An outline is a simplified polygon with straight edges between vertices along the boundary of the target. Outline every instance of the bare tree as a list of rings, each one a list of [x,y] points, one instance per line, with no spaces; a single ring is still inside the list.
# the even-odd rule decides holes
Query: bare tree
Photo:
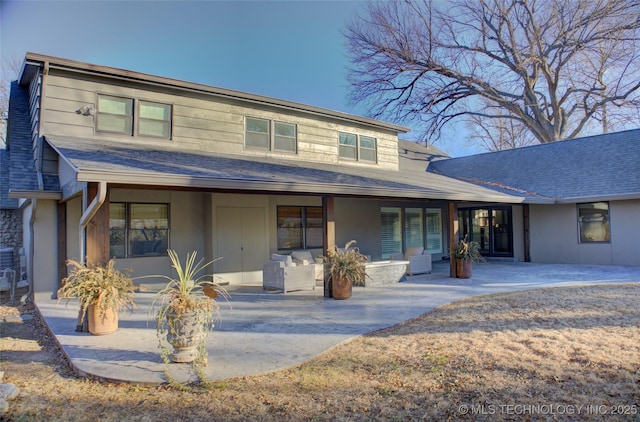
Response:
[[[351,101],[365,103],[374,117],[385,117],[401,122],[417,122],[423,126],[425,139],[438,138],[444,126],[463,119],[474,124],[476,137],[486,138],[489,133],[496,139],[506,135],[505,129],[518,131],[509,135],[543,143],[576,137],[600,124],[607,131],[631,116],[637,116],[640,104],[640,0],[473,0],[425,1],[387,1],[368,4],[364,13],[346,26],[345,35],[351,62],[350,81],[352,86]]]
[[[518,121],[510,118],[506,115],[506,111],[499,109],[492,113],[497,116],[501,113],[505,114],[505,117],[497,117],[489,119],[484,118],[478,115],[470,115],[466,121],[469,132],[467,136],[472,142],[481,146],[488,151],[496,151],[524,147],[538,143],[525,126]]]

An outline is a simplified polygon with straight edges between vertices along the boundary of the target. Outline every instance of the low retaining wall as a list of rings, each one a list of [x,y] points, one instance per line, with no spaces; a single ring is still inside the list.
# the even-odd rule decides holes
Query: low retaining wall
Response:
[[[369,262],[365,264],[365,270],[367,275],[365,278],[365,286],[370,286],[370,287],[394,284],[405,280],[407,267],[410,261],[376,261],[374,262]]]

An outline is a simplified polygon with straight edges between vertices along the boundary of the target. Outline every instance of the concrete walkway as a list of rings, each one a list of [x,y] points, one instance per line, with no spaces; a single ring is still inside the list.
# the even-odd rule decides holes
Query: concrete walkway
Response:
[[[465,280],[448,278],[448,262],[437,262],[433,274],[408,277],[406,281],[393,286],[354,288],[352,298],[343,301],[325,298],[321,289],[283,294],[263,291],[261,286],[229,286],[231,309],[222,304],[222,320],[208,337],[207,344],[209,363],[205,370],[210,380],[219,380],[265,373],[298,365],[354,337],[388,327],[428,312],[439,306],[465,297],[553,286],[613,282],[640,282],[640,267],[562,265],[518,263],[495,263],[475,265],[473,278]],[[78,302],[37,301],[38,308],[79,375],[105,380],[143,385],[156,385],[166,382],[163,372],[168,367],[172,376],[183,382],[194,378],[189,364],[166,364],[161,361],[153,318],[148,312],[154,293],[137,293],[135,299],[140,308],[132,313],[121,312],[119,331],[104,337],[75,332]]]

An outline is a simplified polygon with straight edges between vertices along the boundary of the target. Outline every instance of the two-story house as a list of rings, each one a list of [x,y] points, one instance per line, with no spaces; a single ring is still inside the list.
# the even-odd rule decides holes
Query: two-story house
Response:
[[[362,252],[377,261],[420,245],[437,260],[448,255],[449,243],[464,231],[480,242],[486,255],[525,261],[546,242],[533,235],[533,230],[553,236],[553,224],[546,223],[545,212],[559,200],[520,186],[516,188],[470,175],[436,149],[397,139],[406,127],[298,103],[130,71],[29,53],[18,80],[12,85],[7,152],[10,161],[8,197],[18,200],[22,211],[28,272],[35,294],[49,298],[55,294],[69,258],[101,262],[115,257],[121,268],[132,268],[134,276],[171,272],[166,248],[176,249],[181,256],[194,249],[207,260],[216,259],[215,273],[232,283],[259,281],[263,263],[275,252],[309,249],[321,250],[355,239]],[[580,219],[595,219],[596,211],[572,205]],[[637,251],[629,259],[609,263],[639,263]],[[496,160],[482,159],[489,172]],[[632,199],[632,208],[637,210],[639,194]],[[597,238],[611,245],[612,239]],[[593,233],[604,228],[592,226]]]

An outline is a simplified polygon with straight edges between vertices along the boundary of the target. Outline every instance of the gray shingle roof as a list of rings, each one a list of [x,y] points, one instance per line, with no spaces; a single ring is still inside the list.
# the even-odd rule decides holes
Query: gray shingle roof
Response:
[[[280,191],[303,193],[358,195],[421,198],[456,199],[489,198],[494,201],[507,202],[517,202],[519,198],[496,193],[490,190],[425,172],[426,162],[421,163],[422,171],[393,171],[356,166],[345,166],[271,158],[252,157],[180,150],[170,146],[165,149],[104,139],[87,140],[79,138],[49,135],[45,138],[61,156],[74,167],[80,181],[105,181],[113,183],[150,184],[172,186]]]
[[[11,86],[8,118],[7,137],[7,151],[3,154],[2,167],[2,188],[0,194],[0,200],[3,206],[15,204],[17,207],[17,200],[6,197],[9,190],[38,190],[37,173],[36,174],[32,153],[28,89],[20,86],[14,81]]]
[[[5,209],[14,209],[18,207],[18,201],[15,199],[8,198],[9,182],[9,165],[10,155],[8,149],[0,149],[0,208]]]
[[[431,164],[429,171],[434,173],[472,182],[479,185],[492,187],[501,191],[524,195],[531,197],[540,196],[562,201],[566,201],[601,198],[603,200],[619,197],[640,198],[640,129],[637,129],[503,151],[438,161]]]

